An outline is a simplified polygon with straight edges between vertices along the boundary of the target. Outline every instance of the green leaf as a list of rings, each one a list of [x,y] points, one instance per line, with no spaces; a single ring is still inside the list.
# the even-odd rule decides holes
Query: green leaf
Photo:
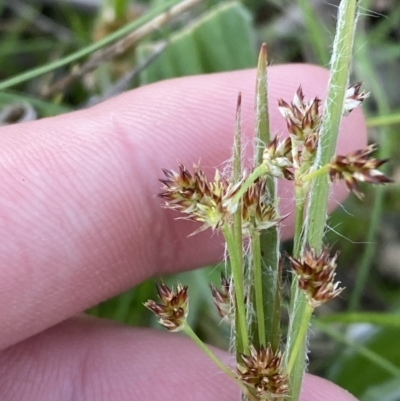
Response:
[[[384,401],[398,401],[400,398],[400,388],[398,379],[393,379],[379,385],[373,386],[366,391],[360,398],[361,401],[377,401],[375,400]]]
[[[319,317],[318,320],[324,323],[341,323],[346,324],[363,323],[387,327],[396,328],[400,328],[400,314],[390,313],[358,312],[360,313],[340,313]]]
[[[350,346],[348,352],[343,357],[336,360],[331,367],[328,378],[349,391],[356,396],[359,397],[369,389],[372,385],[380,385],[396,377],[397,382],[400,383],[400,355],[399,338],[400,332],[398,328],[386,328],[376,332],[366,339],[348,340],[347,338],[346,343]],[[325,332],[330,335],[334,334],[336,336],[335,332],[330,325]],[[318,326],[320,329],[320,322]]]
[[[253,67],[256,59],[256,53],[254,47],[254,31],[252,27],[250,15],[242,5],[236,2],[229,2],[215,7],[208,12],[206,16],[201,18],[192,25],[173,35],[168,40],[168,45],[160,56],[143,71],[140,77],[140,84],[144,85],[164,79],[183,76],[247,68]],[[136,54],[139,62],[145,60],[152,51],[154,44],[149,43],[138,46]]]

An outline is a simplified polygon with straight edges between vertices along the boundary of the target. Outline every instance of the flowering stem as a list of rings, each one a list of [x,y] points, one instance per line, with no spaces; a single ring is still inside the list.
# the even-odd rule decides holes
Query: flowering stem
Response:
[[[311,180],[311,188],[305,221],[305,231],[304,238],[312,248],[319,252],[322,246],[327,214],[327,203],[329,192],[329,181],[324,173],[328,170],[328,164],[334,154],[343,111],[345,95],[347,89],[353,46],[358,4],[358,0],[342,0],[339,5],[336,33],[333,48],[330,67],[331,73],[327,98],[325,106],[318,147],[314,165],[317,170],[301,178],[303,182]],[[291,387],[290,392],[291,400],[295,401],[299,399],[301,384],[305,368],[306,346],[305,335],[309,319],[307,315],[311,313],[308,309],[304,294],[300,294],[298,288],[293,289],[296,296],[296,302],[291,302],[290,315],[292,320],[297,323],[292,325],[294,332],[290,332],[288,338],[294,338],[294,342],[288,341],[289,362],[287,366],[290,376]],[[300,330],[296,330],[295,326],[300,324]],[[305,332],[301,336],[300,332]]]
[[[184,325],[183,331],[190,339],[196,343],[199,347],[217,366],[225,373],[236,382],[240,384],[240,385],[244,387],[237,379],[235,375],[208,347],[203,342],[196,334],[188,324],[186,321]]]
[[[291,350],[287,366],[287,373],[289,376],[293,368],[298,355],[299,355],[300,351],[303,347],[303,345],[306,335],[309,323],[312,315],[313,309],[307,302],[302,314],[301,325],[297,333],[292,350]]]
[[[252,257],[253,277],[254,289],[255,303],[256,315],[258,334],[258,341],[259,345],[266,346],[265,316],[264,315],[263,289],[262,280],[262,271],[261,252],[260,235],[257,231],[252,234],[251,243]]]
[[[260,177],[266,174],[267,174],[268,170],[267,166],[263,164],[259,164],[261,165],[257,166],[244,182],[238,190],[238,191],[232,199],[232,204],[234,205],[238,203],[238,202],[243,196],[251,185]]]
[[[232,267],[233,265],[232,258],[235,258],[235,271],[243,272],[243,252],[242,247],[243,243],[242,238],[242,221],[241,200],[239,200],[238,206],[233,216],[233,224],[232,228],[233,242],[228,249],[230,254]],[[232,179],[235,184],[240,180],[242,167],[241,166],[241,93],[239,93],[237,101],[236,118],[233,155],[233,170]],[[237,354],[237,358],[240,358],[240,353],[244,352],[243,331],[241,328],[243,324],[241,316],[246,315],[239,311],[237,304],[238,300],[236,298],[236,309],[235,318],[236,332]],[[237,282],[237,276],[234,280],[234,287],[239,286],[243,289],[243,275],[241,272],[240,282]],[[232,252],[235,252],[236,257],[232,257]]]
[[[203,351],[221,370],[237,384],[246,396],[250,401],[259,401],[254,395],[250,393],[248,389],[236,376],[203,342],[186,322],[183,327],[183,332]]]
[[[264,322],[261,323],[262,316],[256,310],[257,316],[253,325],[255,327],[254,332],[258,332],[265,331],[265,343],[270,342],[274,352],[279,345],[280,331],[280,299],[276,301],[276,295],[281,289],[274,288],[279,278],[276,273],[279,263],[279,236],[277,227],[272,227],[261,232],[259,236],[260,250],[260,273],[254,273],[254,282],[261,286],[260,294],[262,294]],[[256,130],[254,147],[255,151],[254,166],[262,165],[265,146],[270,140],[270,134],[268,106],[268,90],[267,73],[268,57],[266,44],[264,43],[261,48],[258,61],[257,72],[256,97],[255,106],[255,124]],[[268,193],[271,199],[275,199],[276,189],[276,181],[272,178],[268,178],[266,182]],[[259,323],[263,325],[264,329],[258,327]],[[254,298],[259,298],[254,293]],[[260,344],[264,343],[260,339]],[[256,291],[255,286],[252,290]]]
[[[305,203],[305,196],[302,185],[301,187],[295,183],[295,223],[294,240],[293,257],[298,258],[300,255],[302,244],[303,222]]]
[[[327,173],[330,167],[330,163],[328,163],[324,165],[316,170],[311,172],[307,174],[302,176],[300,179],[302,182],[306,182],[318,177],[322,176],[322,175]]]
[[[235,312],[236,320],[238,326],[236,330],[236,339],[239,352],[248,354],[249,342],[246,319],[246,315],[244,297],[244,284],[242,262],[242,246],[238,249],[236,246],[235,239],[232,231],[228,226],[224,226],[222,230],[227,246],[230,259],[235,292],[235,304],[236,308]]]

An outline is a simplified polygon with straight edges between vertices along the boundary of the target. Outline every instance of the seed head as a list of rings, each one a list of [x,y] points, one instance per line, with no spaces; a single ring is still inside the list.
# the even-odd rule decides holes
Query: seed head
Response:
[[[228,323],[232,323],[234,321],[234,317],[232,305],[232,281],[227,279],[224,274],[221,274],[221,290],[217,289],[214,285],[210,284],[210,286],[214,303],[217,309],[218,313],[223,320]]]
[[[377,169],[389,160],[380,160],[369,157],[370,154],[376,150],[376,145],[370,145],[362,149],[350,153],[345,156],[334,156],[330,162],[329,175],[331,181],[335,182],[344,178],[347,187],[351,191],[360,199],[362,199],[363,195],[359,190],[357,182],[358,181],[375,184],[381,184],[393,182]]]
[[[288,380],[287,376],[283,374],[282,367],[282,356],[280,351],[274,353],[270,345],[265,348],[262,346],[257,350],[252,344],[250,347],[250,355],[241,354],[242,362],[237,363],[237,372],[239,380],[243,382],[256,397],[260,400],[269,400],[276,397],[285,395],[288,391]]]
[[[350,114],[352,110],[361,105],[361,104],[365,99],[369,97],[370,93],[366,93],[365,91],[360,92],[360,89],[362,85],[362,81],[358,83],[349,87],[346,92],[344,104],[343,115],[346,116]]]
[[[283,179],[292,180],[294,177],[292,172],[287,169],[293,167],[292,152],[291,154],[292,149],[291,142],[290,138],[286,138],[279,142],[276,136],[266,147],[263,154],[263,162],[268,168],[269,174],[275,177]]]
[[[305,101],[303,92],[301,86],[300,86],[296,92],[292,102],[290,105],[280,98],[278,101],[278,107],[283,117],[285,118],[290,136],[300,143],[304,142],[310,134],[319,130],[321,121],[321,117],[319,114],[319,109],[321,102],[317,97],[310,101]]]
[[[266,178],[259,178],[252,184],[243,196],[242,205],[242,229],[244,235],[248,236],[255,231],[259,232],[261,231],[278,225],[286,216],[281,217],[276,215],[276,208],[269,196],[266,187]]]
[[[177,285],[176,294],[173,288],[171,290],[166,284],[162,283],[156,286],[157,288],[158,296],[161,302],[159,304],[152,300],[149,300],[143,304],[146,307],[159,317],[159,323],[170,331],[173,332],[179,331],[183,329],[189,309],[188,303],[187,286]]]
[[[176,210],[188,215],[189,219],[201,222],[204,224],[196,233],[210,227],[214,230],[218,229],[226,222],[229,217],[225,207],[222,204],[222,199],[229,188],[229,183],[221,177],[217,170],[215,174],[214,181],[209,182],[204,173],[197,165],[194,165],[193,175],[180,163],[178,173],[171,170],[163,170],[166,177],[166,179],[159,180],[163,183],[162,192],[158,195],[165,200],[165,207]]]
[[[319,255],[311,248],[307,246],[301,258],[296,259],[288,255],[292,267],[298,277],[299,283],[299,288],[304,291],[307,297],[309,304],[314,308],[326,302],[340,294],[345,288],[339,288],[339,282],[334,283],[336,265],[336,261],[339,251],[330,259],[329,254],[330,250],[328,246],[324,248]]]

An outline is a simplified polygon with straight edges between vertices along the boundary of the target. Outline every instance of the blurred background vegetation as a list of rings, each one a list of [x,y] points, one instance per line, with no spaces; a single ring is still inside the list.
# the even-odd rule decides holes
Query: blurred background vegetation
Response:
[[[0,126],[58,114],[92,105],[128,89],[167,78],[255,67],[259,45],[266,41],[274,64],[286,62],[308,62],[328,67],[331,43],[334,35],[336,10],[339,0],[261,0],[226,1],[208,0],[149,0],[140,2],[124,0],[0,0]],[[310,342],[311,353],[309,370],[336,382],[364,401],[400,401],[400,215],[399,188],[396,184],[371,190],[367,188],[364,203],[352,197],[332,215],[328,231],[329,242],[341,251],[338,276],[347,288],[345,295],[322,308],[315,319]],[[400,4],[397,0],[363,0],[355,49],[352,82],[363,81],[365,90],[373,92],[363,108],[368,116],[369,139],[380,144],[380,158],[391,158],[387,173],[397,182],[400,175],[398,158],[400,149]],[[193,326],[205,341],[223,348],[228,346],[229,330],[220,321],[207,294],[209,282],[219,283],[220,267],[211,266],[197,271],[165,278],[170,284],[179,281],[190,285],[191,309],[190,318]],[[142,307],[142,302],[154,296],[154,280],[151,280],[91,309],[88,313],[133,325],[157,326],[151,315]],[[174,5],[179,8],[172,9],[166,22],[159,18],[162,12]]]

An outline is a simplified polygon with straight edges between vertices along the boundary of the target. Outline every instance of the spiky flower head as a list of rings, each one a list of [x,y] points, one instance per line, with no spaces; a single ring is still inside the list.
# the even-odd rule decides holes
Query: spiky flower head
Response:
[[[296,92],[292,102],[290,105],[280,98],[278,101],[278,107],[283,117],[285,118],[290,136],[301,144],[306,140],[308,136],[317,131],[318,131],[321,123],[321,117],[319,114],[319,109],[321,102],[317,97],[310,101],[305,101],[304,95],[301,86],[300,86]]]
[[[338,251],[331,259],[329,255],[330,251],[330,247],[325,247],[318,255],[314,249],[306,246],[303,254],[300,259],[296,259],[288,255],[292,267],[297,275],[299,282],[299,288],[303,290],[312,308],[315,308],[320,305],[339,295],[345,289],[339,287],[340,283],[334,282],[336,265],[336,260],[339,253]]]
[[[222,198],[229,188],[229,183],[221,177],[217,170],[215,174],[214,181],[209,182],[204,173],[197,165],[194,165],[193,175],[180,163],[178,173],[172,170],[163,170],[166,178],[160,180],[163,184],[162,191],[159,195],[165,202],[165,207],[176,210],[188,215],[189,219],[201,222],[204,224],[196,233],[208,228],[215,230],[221,227],[229,219],[229,215],[222,204]]]
[[[161,302],[157,304],[154,300],[149,300],[143,304],[146,307],[154,313],[159,318],[158,322],[172,332],[176,332],[183,329],[189,309],[188,302],[187,286],[177,285],[176,292],[168,287],[164,282],[155,287],[157,287],[158,296]]]
[[[234,320],[233,306],[232,299],[233,290],[232,285],[232,280],[227,279],[224,274],[221,274],[221,288],[217,289],[213,284],[210,284],[214,305],[216,306],[219,315],[224,321],[231,324]]]
[[[350,114],[352,110],[353,110],[359,106],[360,106],[363,101],[367,98],[368,98],[370,94],[365,92],[366,91],[360,91],[362,84],[361,82],[349,87],[346,92],[343,110],[343,115],[346,116]]]
[[[291,142],[290,138],[286,138],[281,141],[278,141],[278,137],[275,137],[265,148],[263,154],[263,163],[268,167],[268,173],[274,177],[290,180],[294,179],[293,173],[288,169],[293,167],[292,152],[291,154],[292,149]]]
[[[383,184],[393,182],[377,169],[382,165],[388,161],[386,160],[379,160],[370,157],[370,154],[376,150],[377,146],[373,144],[362,149],[351,152],[344,156],[334,156],[331,161],[329,167],[329,176],[331,181],[335,182],[342,179],[344,180],[348,189],[354,193],[359,199],[363,199],[363,195],[359,190],[357,181],[375,184]]]
[[[262,346],[258,349],[251,345],[250,348],[250,355],[241,354],[241,361],[237,365],[237,371],[238,379],[246,385],[251,393],[255,395],[260,400],[269,400],[287,394],[288,390],[288,377],[283,373],[282,364],[282,355],[280,351],[274,352],[270,344],[266,348]]]
[[[258,178],[247,190],[242,199],[242,226],[243,234],[247,236],[251,235],[252,232],[261,232],[261,231],[278,225],[287,216],[277,216],[276,212],[276,208],[269,196],[266,186],[266,177]]]

